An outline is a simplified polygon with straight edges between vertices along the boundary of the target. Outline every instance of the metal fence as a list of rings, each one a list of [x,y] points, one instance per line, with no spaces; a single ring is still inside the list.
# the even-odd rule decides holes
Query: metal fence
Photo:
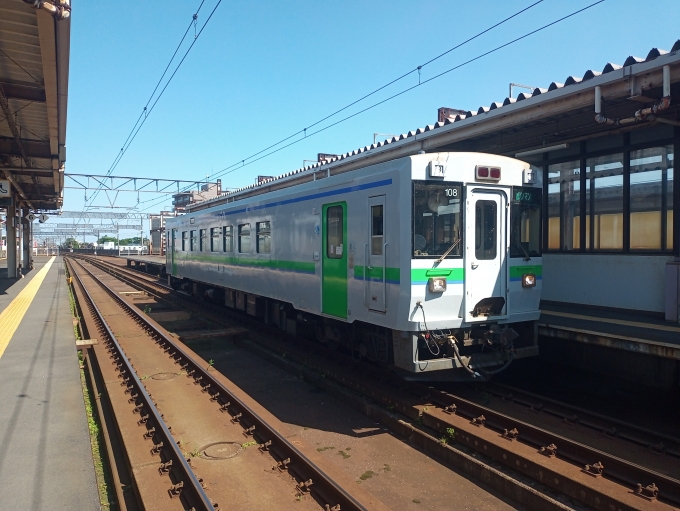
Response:
[[[132,247],[120,246],[119,249],[119,256],[145,255],[149,254],[148,253],[148,247]]]

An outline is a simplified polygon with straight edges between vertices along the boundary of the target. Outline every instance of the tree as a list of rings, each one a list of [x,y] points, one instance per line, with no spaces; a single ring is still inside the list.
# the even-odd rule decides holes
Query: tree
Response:
[[[111,236],[103,235],[98,241],[99,244],[102,244],[107,242],[111,242],[118,243],[118,242],[117,238]]]
[[[75,238],[69,237],[71,238],[66,238],[62,244],[62,248],[67,248],[65,249],[72,248],[80,248],[80,244]]]
[[[139,237],[133,237],[131,238],[125,238],[120,240],[120,245],[122,246],[126,246],[130,245],[137,246],[141,245],[141,238]],[[144,238],[144,244],[148,246],[148,238]]]

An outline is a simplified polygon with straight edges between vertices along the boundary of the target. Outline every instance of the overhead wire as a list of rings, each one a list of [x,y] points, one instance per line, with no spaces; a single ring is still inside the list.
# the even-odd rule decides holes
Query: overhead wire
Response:
[[[535,2],[465,40],[452,47],[427,61],[385,84],[331,113],[302,129],[276,142],[230,166],[217,172],[218,174],[238,165],[242,165],[247,161],[303,133],[307,136],[306,131],[311,128],[366,99],[417,71],[419,73],[423,68],[455,50],[472,41],[543,2],[545,0],[537,0]],[[181,191],[187,191],[190,188],[186,188]],[[156,199],[148,199],[147,201]]]
[[[222,0],[219,0],[198,34],[196,34],[192,43],[186,52],[152,105],[151,109],[148,108],[177,54],[185,40],[192,26],[195,26],[198,15],[205,1],[201,0],[199,7],[193,15],[191,20],[174,52],[145,105],[122,146],[120,151],[117,155],[106,174],[108,176],[113,172],[124,155],[160,98],[177,72],[203,30],[220,4]],[[98,187],[89,200],[91,205],[102,187]]]
[[[244,162],[270,149],[287,141],[296,136],[304,133],[311,128],[340,113],[360,102],[370,97],[393,84],[414,73],[419,72],[422,68],[479,37],[512,19],[544,1],[545,0],[539,0],[530,5],[482,31],[422,64],[370,92],[320,119],[304,128],[290,135],[244,159],[236,164]]]
[[[463,62],[401,91],[315,131],[307,134],[304,138],[298,139],[247,162],[241,160],[225,168],[210,176],[209,179],[215,179],[232,173],[276,153],[357,116],[443,76],[522,40],[587,10],[605,1],[606,0],[597,0],[589,5],[533,30]],[[144,211],[170,199],[164,197],[160,199],[148,199],[139,203],[157,201],[140,211]],[[186,187],[180,191],[187,191],[192,187]],[[253,156],[260,154],[264,151],[260,151]],[[131,209],[137,209],[138,205]],[[274,144],[270,148],[278,145]]]

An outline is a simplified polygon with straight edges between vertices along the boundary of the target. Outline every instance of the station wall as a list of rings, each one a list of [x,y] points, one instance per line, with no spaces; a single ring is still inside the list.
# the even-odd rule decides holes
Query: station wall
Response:
[[[666,263],[673,260],[673,256],[640,255],[551,253],[543,253],[543,287],[542,296],[544,300],[663,313],[665,309],[665,271]]]

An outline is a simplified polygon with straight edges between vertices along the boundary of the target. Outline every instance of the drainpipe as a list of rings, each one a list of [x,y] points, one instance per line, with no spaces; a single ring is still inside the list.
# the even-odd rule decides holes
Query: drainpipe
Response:
[[[656,119],[656,114],[665,110],[669,107],[671,102],[670,85],[670,68],[668,64],[662,67],[663,73],[663,96],[660,101],[651,106],[636,111],[632,117],[612,119],[605,117],[602,113],[602,95],[600,86],[595,86],[595,121],[600,124],[615,125],[619,126],[643,121],[649,118],[653,120]]]
[[[42,0],[22,0],[26,3],[31,5],[37,9],[42,9],[48,12],[57,20],[69,19],[71,11],[70,0],[52,0],[48,1]]]

